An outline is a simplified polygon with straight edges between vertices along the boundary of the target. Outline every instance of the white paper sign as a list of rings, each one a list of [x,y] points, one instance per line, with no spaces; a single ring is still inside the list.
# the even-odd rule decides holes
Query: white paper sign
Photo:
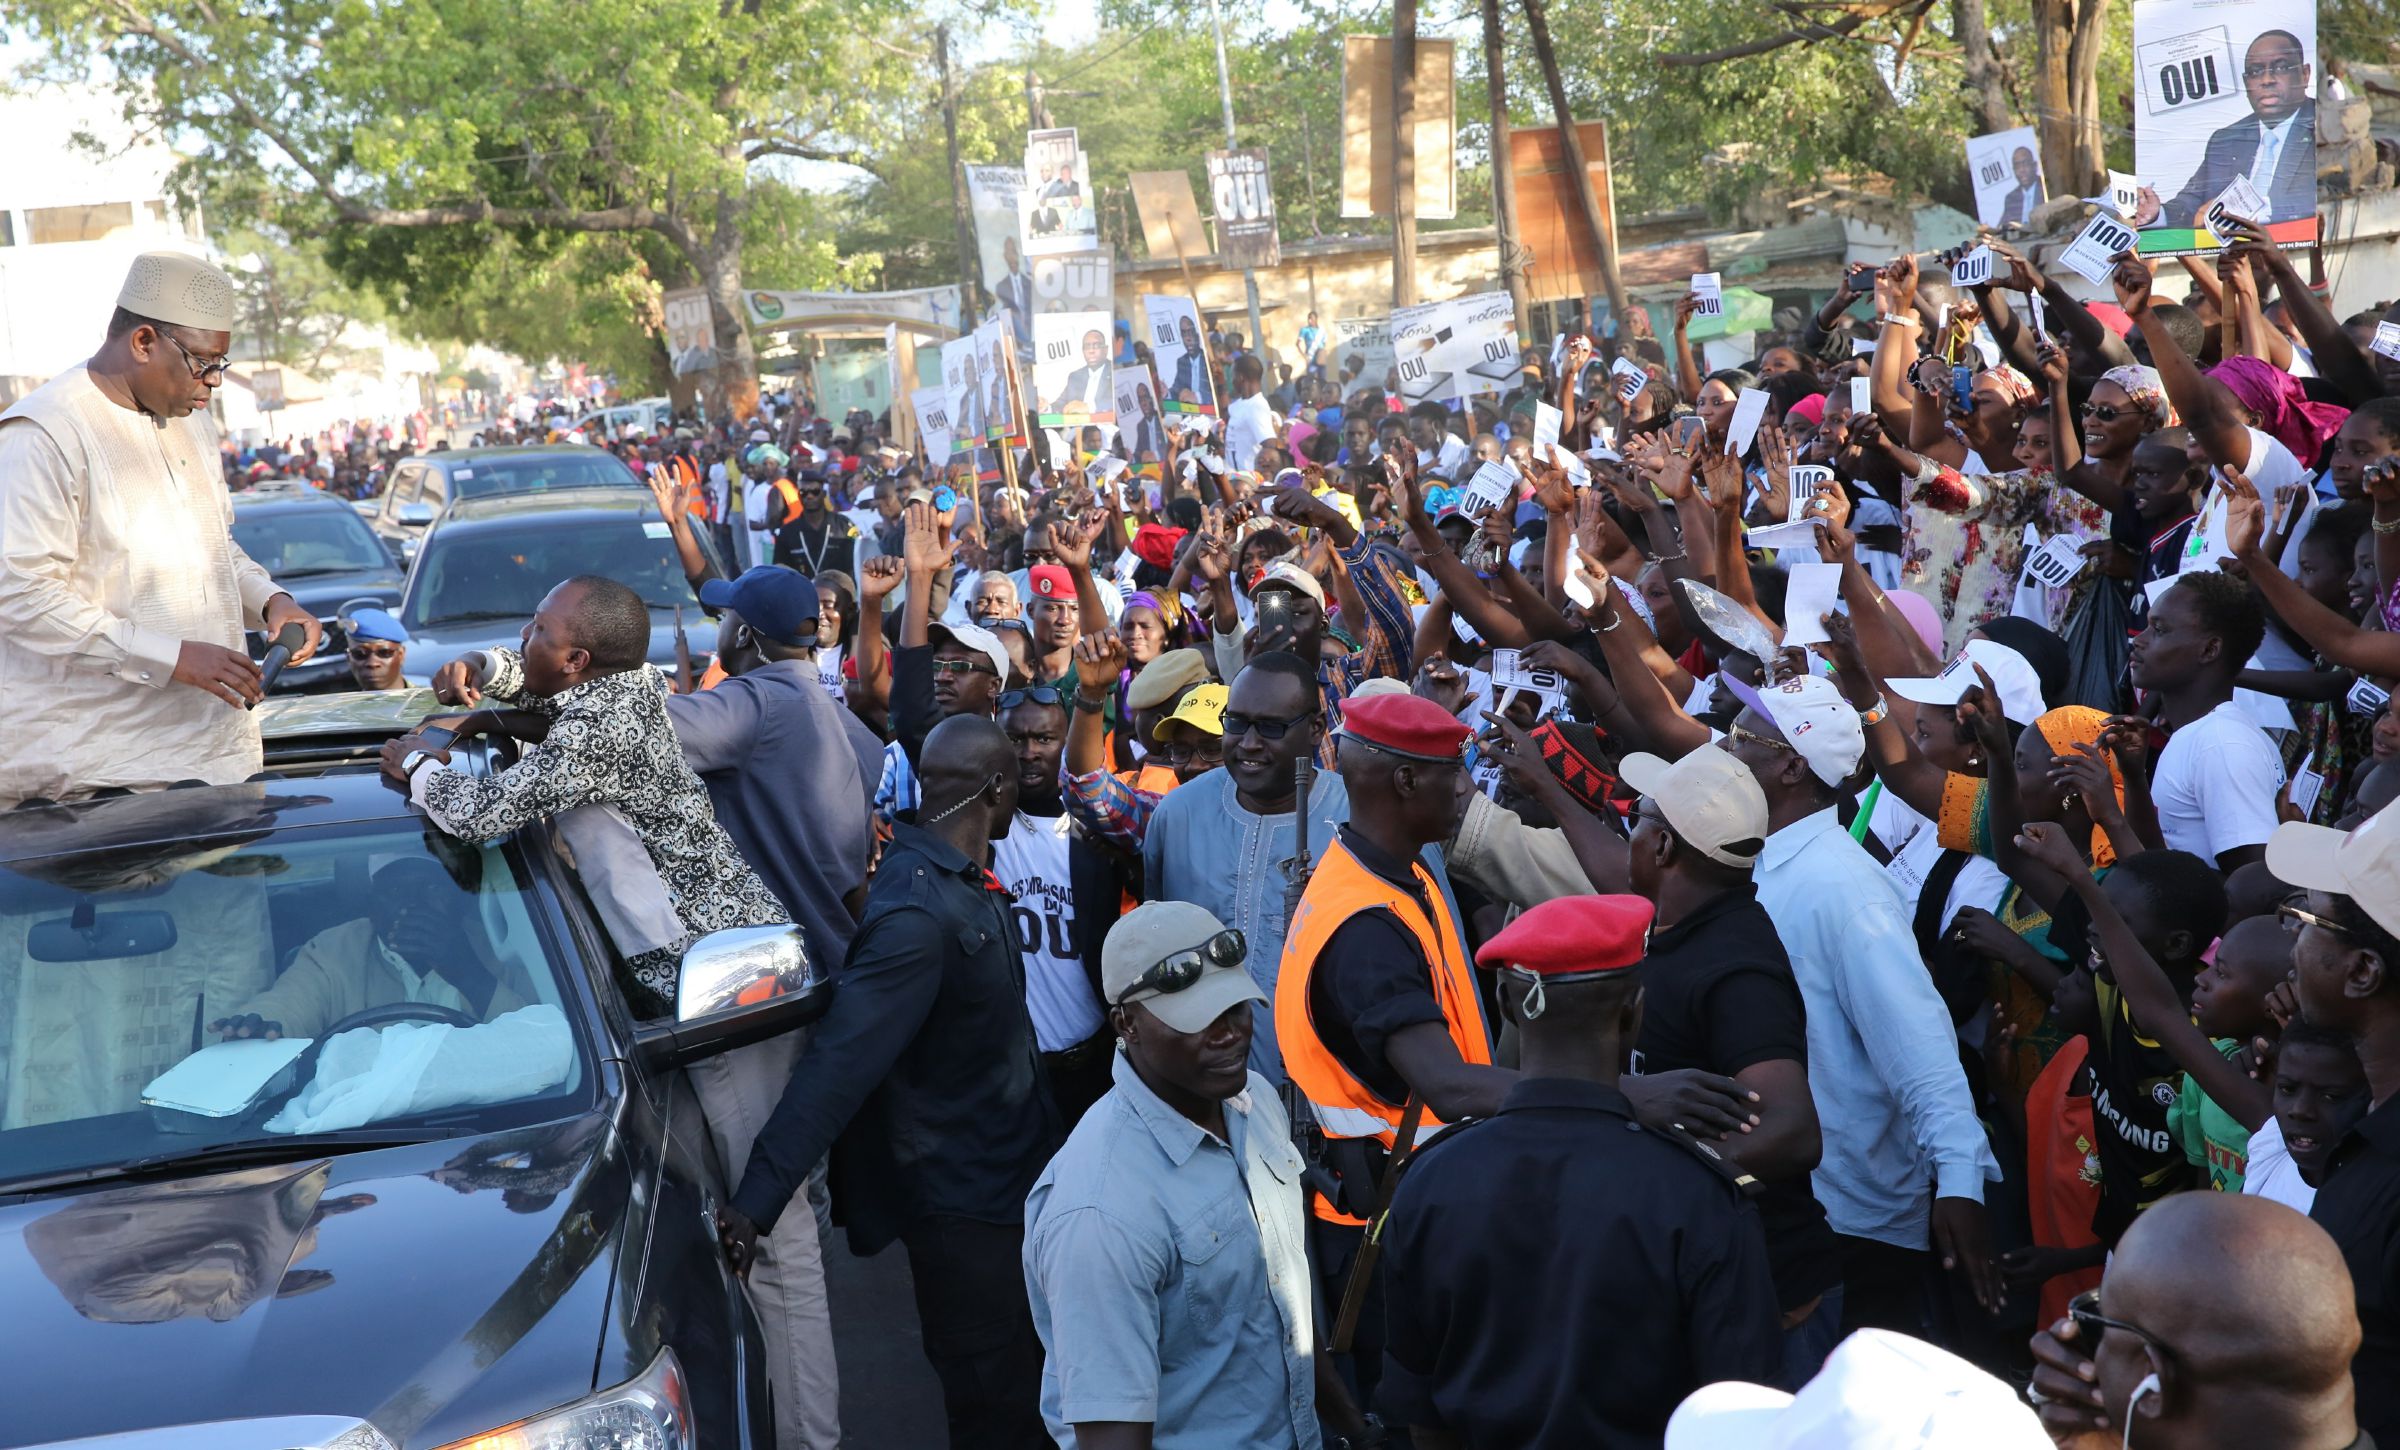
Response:
[[[2369,679],[2363,677],[2356,680],[2345,698],[2351,713],[2364,717],[2372,717],[2381,713],[2390,699],[2389,692],[2376,685]]]
[[[1744,548],[1771,550],[1793,549],[1805,551],[1812,555],[1816,552],[1816,535],[1823,520],[1818,517],[1803,520],[1748,529],[1744,535]]]
[[[2113,270],[2115,256],[2134,247],[2138,237],[2133,228],[2103,213],[2095,215],[2085,229],[2060,256],[2059,263],[2096,285],[2106,285]]]
[[[1567,682],[1560,672],[1549,667],[1523,665],[1519,649],[1506,648],[1493,651],[1491,668],[1495,689],[1502,691],[1521,689],[1530,690],[1549,696],[1563,696]]]
[[[1119,554],[1113,571],[1116,582],[1121,589],[1131,589],[1141,560],[1139,555],[1129,548]]]
[[[2325,777],[2311,768],[2303,767],[2292,776],[2288,791],[2290,802],[2303,819],[2310,815],[2325,783]]]
[[[1762,421],[1769,399],[1763,390],[1743,387],[1738,394],[1736,410],[1729,421],[1725,451],[1730,455],[1739,457],[1747,453]]]
[[[1692,274],[1691,291],[1699,299],[1695,317],[1722,317],[1722,297],[1721,274],[1714,272]]]
[[[1785,609],[1786,630],[1783,642],[1788,645],[1804,645],[1824,642],[1830,638],[1822,623],[1821,616],[1835,611],[1838,604],[1842,565],[1828,562],[1798,562],[1789,567]]]
[[[1596,597],[1579,563],[1570,567],[1562,587],[1564,595],[1579,607],[1588,611],[1596,606]]]
[[[1787,518],[1792,521],[1799,521],[1806,517],[1819,488],[1834,481],[1834,469],[1823,465],[1795,465],[1790,469],[1788,483],[1790,494],[1787,506]]]
[[[1854,336],[1851,341],[1852,354],[1853,358],[1872,357],[1878,344],[1875,339]]]
[[[2054,589],[2066,587],[2079,575],[2088,561],[2082,556],[2078,542],[2070,536],[2060,535],[2051,538],[2025,559],[2025,578]]]
[[[1960,287],[1983,287],[1989,284],[1993,273],[1994,263],[1993,255],[1987,246],[1978,246],[1965,253],[1952,263],[1951,270],[1954,283]]]
[[[1101,455],[1093,460],[1087,469],[1087,475],[1096,483],[1105,483],[1125,471],[1128,465],[1126,460],[1115,455]]]
[[[2027,295],[2032,327],[2037,342],[2048,341],[2046,326],[2046,305],[2043,297],[2038,291]]]
[[[1590,485],[1591,477],[1588,465],[1570,450],[1555,442],[1550,445],[1552,459],[1557,466],[1568,475],[1573,486],[1584,487]]]
[[[1616,394],[1621,403],[1630,404],[1649,383],[1649,375],[1645,370],[1628,359],[1621,357],[1612,362],[1611,373],[1616,380]]]
[[[1480,520],[1490,510],[1513,498],[1517,489],[1517,479],[1506,467],[1494,462],[1485,462],[1479,467],[1460,496],[1458,506],[1461,514],[1470,519]]]
[[[1867,413],[1872,411],[1871,380],[1863,375],[1849,379],[1850,401],[1850,408],[1853,413]]]
[[[2236,220],[2262,224],[2271,214],[2272,207],[2246,174],[2237,174],[2229,185],[2204,209],[2203,222],[2207,229],[2221,240],[2231,237],[2234,230],[2232,223]]]
[[[1559,442],[1563,421],[1561,410],[1547,403],[1536,402],[1532,432],[1532,446],[1537,453],[1546,451]]]
[[[2400,324],[2389,322],[2379,322],[2370,348],[2373,352],[2400,361]]]
[[[2132,174],[2110,170],[2108,174],[2108,185],[2105,200],[2122,218],[2130,219],[2139,207],[2141,182]]]
[[[1451,617],[1453,633],[1464,643],[1480,646],[1484,643],[1483,638],[1465,616],[1453,609]]]

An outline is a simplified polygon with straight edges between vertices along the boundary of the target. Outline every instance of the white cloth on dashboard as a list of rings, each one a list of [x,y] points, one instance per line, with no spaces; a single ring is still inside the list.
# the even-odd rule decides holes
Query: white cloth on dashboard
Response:
[[[264,1127],[270,1134],[336,1131],[452,1107],[497,1104],[530,1098],[567,1081],[574,1064],[573,1035],[560,1008],[540,1003],[508,1013],[492,1021],[463,1029],[440,1023],[404,1022],[345,1031],[325,1040],[314,1074]]]

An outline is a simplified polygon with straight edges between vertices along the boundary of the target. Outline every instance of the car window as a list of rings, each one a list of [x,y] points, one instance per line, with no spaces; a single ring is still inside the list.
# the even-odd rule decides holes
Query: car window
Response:
[[[494,527],[436,529],[419,556],[404,623],[414,629],[465,619],[530,618],[550,588],[578,574],[599,574],[630,586],[654,607],[699,609],[664,521],[625,513],[563,521],[510,523]]]
[[[469,498],[594,486],[630,486],[639,482],[628,468],[611,454],[596,449],[584,452],[477,460],[452,469],[451,481],[459,498]]]
[[[563,1115],[589,1099],[590,1058],[563,985],[561,952],[535,907],[527,866],[511,847],[459,843],[409,820],[276,831],[270,794],[246,833],[0,865],[0,1192],[12,1181],[230,1142],[362,1126],[435,1123],[475,1132]],[[280,1037],[227,1043],[212,1024],[256,1018]]]
[[[415,500],[419,490],[421,477],[425,470],[422,465],[407,465],[402,468],[394,479],[385,499],[384,515],[388,518],[399,506]]]
[[[448,490],[454,482],[442,468],[429,465],[423,471],[421,492],[418,500],[429,505],[438,512],[448,500]]]
[[[347,505],[321,508],[280,508],[236,511],[231,533],[245,554],[279,580],[355,570],[388,569],[391,558],[363,519]]]

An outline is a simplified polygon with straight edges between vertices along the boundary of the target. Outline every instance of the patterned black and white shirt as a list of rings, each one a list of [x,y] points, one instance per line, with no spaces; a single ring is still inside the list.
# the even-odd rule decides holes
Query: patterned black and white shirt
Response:
[[[659,1015],[675,1001],[681,954],[694,938],[725,928],[785,923],[789,916],[717,822],[705,787],[687,763],[665,708],[667,678],[652,665],[584,682],[551,697],[526,694],[521,656],[511,649],[485,651],[482,694],[549,718],[550,734],[497,776],[479,777],[436,765],[420,768],[411,780],[411,797],[447,833],[476,841],[490,841],[528,824],[588,806],[606,807],[631,829],[664,887],[681,934],[665,945],[628,953],[627,964],[641,987],[657,995],[659,1002],[634,1004],[646,1015]],[[596,897],[602,892],[589,861],[582,872]]]

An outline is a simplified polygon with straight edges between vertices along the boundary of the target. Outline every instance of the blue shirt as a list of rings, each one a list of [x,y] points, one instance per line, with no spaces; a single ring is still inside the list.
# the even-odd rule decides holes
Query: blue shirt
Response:
[[[1228,1137],[1220,1140],[1162,1102],[1119,1051],[1112,1062],[1115,1087],[1084,1116],[1027,1197],[1023,1261],[1032,1316],[1045,1351],[1040,1405],[1053,1438],[1073,1450],[1075,1423],[1150,1422],[1156,1450],[1321,1446],[1314,1405],[1312,1283],[1305,1252],[1300,1160],[1280,1100],[1258,1073],[1223,1108]]]
[[[1813,1177],[1814,1192],[1836,1233],[1922,1250],[1930,1241],[1930,1209],[1933,1196],[1983,1200],[1983,1180],[2001,1177],[1959,1064],[1957,1037],[1884,868],[1848,835],[1832,806],[1770,834],[1756,865],[1756,891],[1787,951],[1805,1003],[1809,1083],[1822,1129],[1823,1155]]]

